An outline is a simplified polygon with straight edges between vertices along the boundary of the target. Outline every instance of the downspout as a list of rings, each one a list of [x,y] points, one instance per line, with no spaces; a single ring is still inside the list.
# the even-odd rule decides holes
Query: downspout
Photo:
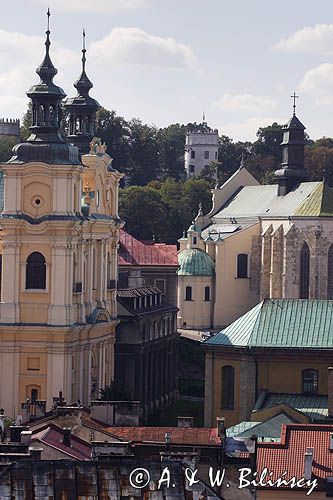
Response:
[[[255,364],[255,401],[257,400],[258,396],[258,362],[253,352],[252,351],[251,346],[248,346],[247,349]]]

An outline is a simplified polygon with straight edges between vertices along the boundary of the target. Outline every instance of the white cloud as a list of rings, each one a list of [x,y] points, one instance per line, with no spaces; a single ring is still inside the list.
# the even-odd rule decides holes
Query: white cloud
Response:
[[[225,94],[217,100],[214,104],[223,110],[228,111],[238,111],[256,113],[262,114],[263,113],[269,113],[275,110],[277,106],[275,101],[271,98],[266,96],[258,96],[250,94]]]
[[[256,140],[256,133],[260,127],[264,127],[270,125],[275,122],[280,123],[284,123],[285,119],[280,118],[276,116],[255,116],[257,117],[252,117],[240,122],[235,122],[225,123],[219,127],[219,132],[233,138],[236,142],[237,140],[244,141],[252,141]]]
[[[277,43],[275,44],[274,48],[281,50],[293,52],[303,52],[322,53],[329,54],[333,53],[333,24],[318,24],[313,27],[305,27],[297,31],[289,37],[283,38]]]
[[[25,111],[28,100],[26,93],[30,86],[38,82],[38,77],[35,73],[36,67],[41,63],[45,53],[45,38],[41,36],[31,36],[16,32],[10,32],[0,29],[0,105],[1,115],[20,117]],[[51,57],[56,67],[60,67],[61,71],[65,70],[69,71],[76,62],[79,72],[79,55],[72,51],[63,47],[57,43],[52,41],[51,48]],[[55,78],[55,82],[63,86],[64,80],[61,73]]]
[[[197,69],[197,61],[192,49],[188,46],[178,42],[172,38],[164,38],[148,34],[140,28],[114,28],[111,33],[99,41],[93,42],[89,49],[89,58],[102,64],[115,63],[136,64],[145,66],[149,66],[173,68],[184,68]]]
[[[87,12],[96,13],[99,17],[105,13],[111,13],[124,10],[128,10],[142,8],[147,4],[147,0],[34,0],[36,3],[43,4],[48,7],[68,12]]]
[[[304,92],[314,91],[320,93],[332,90],[333,80],[333,64],[324,63],[306,72],[301,81],[298,87],[300,91],[306,91]]]

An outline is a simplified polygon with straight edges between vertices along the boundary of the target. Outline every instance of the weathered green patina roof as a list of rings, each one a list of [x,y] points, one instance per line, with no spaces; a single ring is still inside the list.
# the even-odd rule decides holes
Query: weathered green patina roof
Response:
[[[313,420],[321,420],[328,417],[328,397],[321,395],[307,395],[299,394],[277,393],[267,393],[267,394],[263,402],[255,405],[254,411],[273,407],[280,404],[284,404],[299,411],[308,416]]]
[[[179,267],[177,273],[178,275],[183,276],[212,276],[214,273],[214,263],[210,256],[205,252],[200,249],[189,248],[182,251],[178,254]]]
[[[296,210],[294,215],[299,216],[333,216],[333,189],[323,182],[321,182],[317,187]]]
[[[206,341],[203,345],[213,345],[245,347],[292,348],[319,349],[333,349],[333,300],[283,299],[266,299],[226,328]]]
[[[259,441],[263,442],[267,441],[272,442],[280,441],[281,432],[281,428],[283,424],[291,424],[296,422],[283,412],[282,412],[262,422],[258,422],[244,421],[238,424],[227,429],[226,432],[227,437],[250,437],[253,435],[257,435]]]

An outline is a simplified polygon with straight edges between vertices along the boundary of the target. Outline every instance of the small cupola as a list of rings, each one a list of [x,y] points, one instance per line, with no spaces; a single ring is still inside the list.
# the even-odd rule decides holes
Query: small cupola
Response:
[[[281,144],[282,150],[282,158],[281,167],[275,173],[275,177],[278,183],[278,196],[284,196],[309,177],[305,169],[304,159],[305,137],[305,127],[301,122],[296,115],[296,99],[298,96],[294,93],[292,97],[294,101],[293,110],[293,115],[287,124],[283,128],[283,139]]]

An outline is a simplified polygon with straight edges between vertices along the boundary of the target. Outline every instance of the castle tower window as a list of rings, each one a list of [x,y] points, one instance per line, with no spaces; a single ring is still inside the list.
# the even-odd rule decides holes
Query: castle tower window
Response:
[[[187,301],[191,301],[192,299],[192,287],[190,286],[186,286],[185,295],[185,300]]]
[[[231,366],[227,365],[222,367],[221,376],[222,380],[221,381],[222,392],[221,390],[221,408],[226,409],[234,409],[234,385],[235,373],[234,375],[235,369]]]
[[[327,288],[327,299],[332,300],[333,298],[333,245],[331,245],[329,249],[328,256],[328,269]]]
[[[248,254],[238,254],[237,257],[237,278],[248,278]]]
[[[191,159],[195,159],[195,152],[193,149],[191,152]]]
[[[313,369],[307,369],[302,371],[302,392],[305,394],[317,394],[318,390],[318,371]]]
[[[209,151],[205,151],[204,153],[204,157],[205,159],[209,159]]]
[[[207,286],[205,288],[205,299],[203,300],[207,301],[210,301],[210,288],[211,287]]]
[[[309,277],[310,257],[310,253],[308,245],[304,243],[301,250],[300,259],[300,299],[309,299]]]
[[[194,173],[195,169],[195,166],[194,165],[190,165],[189,167],[189,171],[190,173]]]
[[[26,289],[46,289],[46,262],[44,257],[41,253],[37,252],[33,252],[28,256],[26,264]]]

